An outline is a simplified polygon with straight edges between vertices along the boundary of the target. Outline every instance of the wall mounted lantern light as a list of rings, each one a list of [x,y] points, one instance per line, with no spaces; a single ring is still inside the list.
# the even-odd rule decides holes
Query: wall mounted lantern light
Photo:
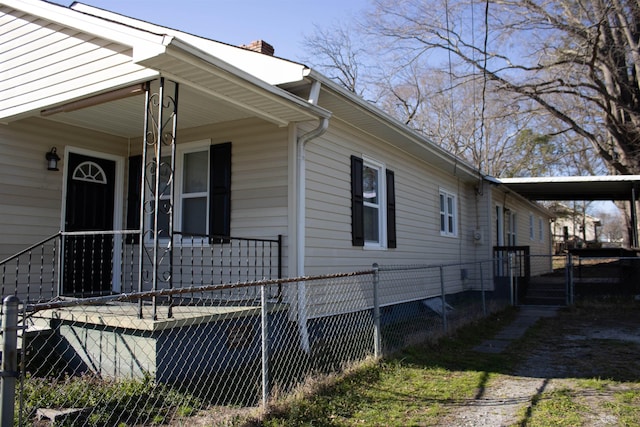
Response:
[[[57,149],[54,145],[54,147],[52,147],[50,151],[45,154],[45,157],[47,161],[47,169],[50,171],[58,171],[58,162],[60,158],[57,154]]]

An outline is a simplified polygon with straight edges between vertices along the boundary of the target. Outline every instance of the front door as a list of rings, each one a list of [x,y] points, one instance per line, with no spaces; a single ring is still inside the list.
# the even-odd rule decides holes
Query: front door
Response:
[[[115,161],[74,153],[69,153],[67,168],[67,185],[65,211],[65,232],[78,232],[80,233],[65,236],[64,249],[63,294],[77,297],[101,295],[110,293],[112,289],[113,255],[113,236],[94,232],[114,229],[115,166]]]

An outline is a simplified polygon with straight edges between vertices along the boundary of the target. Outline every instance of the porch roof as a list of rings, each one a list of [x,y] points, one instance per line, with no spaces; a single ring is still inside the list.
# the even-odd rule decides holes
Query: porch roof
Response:
[[[50,3],[30,0],[2,0],[11,8],[78,31],[132,47],[131,70],[140,70],[121,75],[102,76],[95,82],[85,81],[81,87],[71,87],[56,96],[20,100],[19,104],[6,106],[0,120],[7,122],[24,117],[37,115],[46,110],[162,76],[181,84],[179,105],[180,117],[178,123],[179,128],[187,128],[252,117],[258,117],[280,126],[286,126],[290,123],[330,117],[332,113],[255,76],[216,56],[209,43],[197,43],[197,37],[184,34],[193,44],[179,38],[179,34],[154,33],[149,29],[143,29]],[[141,96],[107,102],[82,109],[46,116],[51,120],[92,129],[125,137],[137,137],[143,133],[144,107]],[[263,54],[242,51],[259,57]],[[291,70],[303,67],[299,64]]]

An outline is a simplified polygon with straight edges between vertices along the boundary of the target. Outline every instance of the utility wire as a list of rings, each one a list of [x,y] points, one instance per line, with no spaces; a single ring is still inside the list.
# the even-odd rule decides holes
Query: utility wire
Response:
[[[457,144],[454,144],[454,138],[455,120],[454,107],[453,82],[453,77],[451,53],[451,45],[452,47],[451,38],[449,10],[449,5],[448,0],[445,0],[445,14],[446,26],[447,42],[449,46],[448,53],[449,90],[450,98],[450,126],[447,133],[447,137],[449,138],[449,142],[454,149],[454,155],[457,159],[458,153],[458,149]]]
[[[488,41],[488,28],[489,6],[489,0],[485,0],[484,19],[484,26],[483,55],[483,78],[481,111],[480,126],[480,141],[481,145],[485,143],[484,139],[485,131],[486,98],[487,82],[487,71],[488,55],[487,51]],[[482,160],[479,169],[482,171]]]

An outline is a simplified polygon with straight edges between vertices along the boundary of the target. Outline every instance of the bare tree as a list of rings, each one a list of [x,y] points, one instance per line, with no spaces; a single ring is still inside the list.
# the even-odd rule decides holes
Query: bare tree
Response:
[[[572,159],[577,159],[573,143],[562,145],[556,143],[562,140],[566,143],[564,134],[556,132],[555,122],[550,124],[547,115],[541,115],[539,110],[532,108],[532,102],[518,99],[507,94],[490,91],[486,94],[486,104],[481,112],[477,81],[467,78],[451,78],[449,70],[432,69],[414,63],[403,72],[381,78],[378,83],[379,94],[377,104],[394,117],[427,136],[431,140],[464,159],[484,173],[495,176],[508,177],[558,174],[560,168],[570,169],[575,172],[581,169]]]
[[[305,60],[327,74],[347,89],[370,100],[398,120],[423,133],[431,140],[464,159],[485,173],[496,176],[526,176],[556,174],[586,174],[602,169],[602,162],[594,161],[593,148],[573,132],[567,131],[567,126],[532,100],[518,93],[502,91],[500,82],[486,78],[486,74],[455,56],[440,53],[433,47],[418,50],[419,43],[403,41],[381,33],[379,26],[361,26],[350,21],[349,26],[336,24],[326,29],[315,27],[315,32],[304,41],[309,55]],[[462,8],[463,1],[454,5],[449,14],[443,12],[443,8],[431,1],[426,3],[425,11],[433,13],[432,20],[443,21],[456,14],[468,18],[469,13]],[[480,49],[468,54],[478,63],[484,62]],[[558,105],[572,108],[565,98],[556,96]],[[374,18],[377,23],[394,18],[388,14]],[[461,27],[478,32],[471,22]],[[382,14],[386,5],[380,2],[376,11]],[[444,25],[444,31],[451,34],[453,26]],[[441,6],[451,5],[445,1]]]
[[[366,68],[366,52],[364,47],[358,45],[360,39],[351,35],[352,29],[337,23],[330,28],[321,28],[315,25],[313,34],[305,38],[303,45],[308,53],[302,60],[313,64],[318,67],[330,77],[348,90],[362,96],[365,91],[366,84],[362,77],[362,69]]]
[[[640,70],[640,3],[632,0],[491,0],[481,3],[470,0],[378,0],[369,20],[370,30],[394,43],[394,56],[401,50],[408,65],[424,55],[436,51],[453,56],[475,71],[470,72],[493,82],[495,88],[525,100],[533,101],[564,126],[557,134],[570,132],[588,141],[610,168],[621,174],[640,174],[640,89],[637,75]]]
[[[601,220],[601,225],[599,233],[599,240],[611,246],[623,246],[628,235],[627,227],[623,211],[606,211],[598,211],[594,214]]]

